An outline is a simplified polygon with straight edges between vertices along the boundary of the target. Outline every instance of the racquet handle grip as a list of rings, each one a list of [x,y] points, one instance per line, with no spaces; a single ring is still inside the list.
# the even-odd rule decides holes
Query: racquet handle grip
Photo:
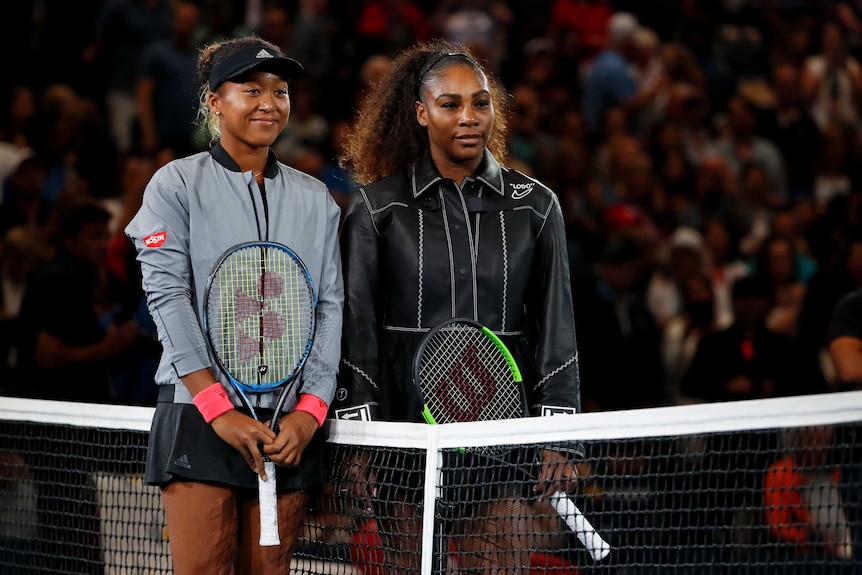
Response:
[[[264,462],[267,479],[265,482],[258,474],[260,520],[260,537],[259,544],[262,546],[276,546],[280,544],[278,529],[276,478],[275,464],[267,459]]]
[[[560,516],[566,523],[571,531],[575,534],[595,561],[601,561],[610,553],[611,547],[601,536],[578,508],[565,493],[559,491],[550,497],[550,502]]]

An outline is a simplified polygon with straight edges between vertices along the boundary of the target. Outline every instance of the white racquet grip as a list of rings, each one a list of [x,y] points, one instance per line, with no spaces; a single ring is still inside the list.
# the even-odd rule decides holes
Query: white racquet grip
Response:
[[[571,531],[575,533],[578,538],[595,561],[601,561],[610,553],[611,547],[600,535],[570,498],[563,491],[559,491],[550,497],[550,502],[560,516],[566,523]]]
[[[260,537],[259,544],[262,546],[276,546],[280,544],[278,529],[276,476],[275,464],[271,461],[267,460],[264,462],[267,479],[265,482],[258,474],[260,521]]]

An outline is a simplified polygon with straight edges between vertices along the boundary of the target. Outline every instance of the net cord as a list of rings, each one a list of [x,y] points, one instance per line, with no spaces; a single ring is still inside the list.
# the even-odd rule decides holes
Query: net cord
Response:
[[[444,449],[493,443],[498,445],[563,441],[662,437],[811,425],[837,424],[858,421],[862,406],[862,391],[848,391],[811,396],[803,396],[610,412],[586,413],[545,418],[539,427],[533,418],[513,420],[460,423],[432,426],[422,423],[334,420],[330,419],[325,422],[330,442],[371,447],[422,448],[428,447],[431,435],[436,435],[439,447]],[[46,422],[71,426],[149,431],[155,409],[149,407],[80,403],[71,408],[69,402],[4,397],[0,409],[0,418],[9,421]]]

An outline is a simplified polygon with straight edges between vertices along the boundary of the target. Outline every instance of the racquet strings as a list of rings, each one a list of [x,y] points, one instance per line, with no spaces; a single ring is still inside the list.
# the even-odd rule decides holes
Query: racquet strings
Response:
[[[314,327],[314,295],[303,266],[286,251],[273,247],[256,245],[238,249],[225,259],[211,280],[207,311],[213,347],[222,365],[238,383],[252,390],[264,390],[283,382],[299,369],[308,350]]]
[[[522,392],[503,353],[481,329],[473,325],[453,323],[440,329],[429,338],[422,352],[418,372],[418,382],[428,408],[437,423],[446,423],[521,418],[524,414]]]

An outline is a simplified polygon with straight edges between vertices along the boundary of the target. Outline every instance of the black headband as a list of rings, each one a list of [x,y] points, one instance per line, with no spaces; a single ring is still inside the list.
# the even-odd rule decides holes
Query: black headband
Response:
[[[415,82],[415,92],[418,99],[419,97],[421,84],[424,78],[430,70],[443,60],[447,58],[457,57],[461,58],[475,67],[476,69],[481,70],[481,68],[477,62],[468,55],[460,52],[435,52],[429,57],[427,62],[420,71]]]
[[[293,78],[303,70],[302,65],[295,60],[284,56],[261,44],[242,49],[226,57],[214,65],[208,80],[210,90],[214,91],[223,83],[238,77],[253,70],[272,72],[286,80]]]

